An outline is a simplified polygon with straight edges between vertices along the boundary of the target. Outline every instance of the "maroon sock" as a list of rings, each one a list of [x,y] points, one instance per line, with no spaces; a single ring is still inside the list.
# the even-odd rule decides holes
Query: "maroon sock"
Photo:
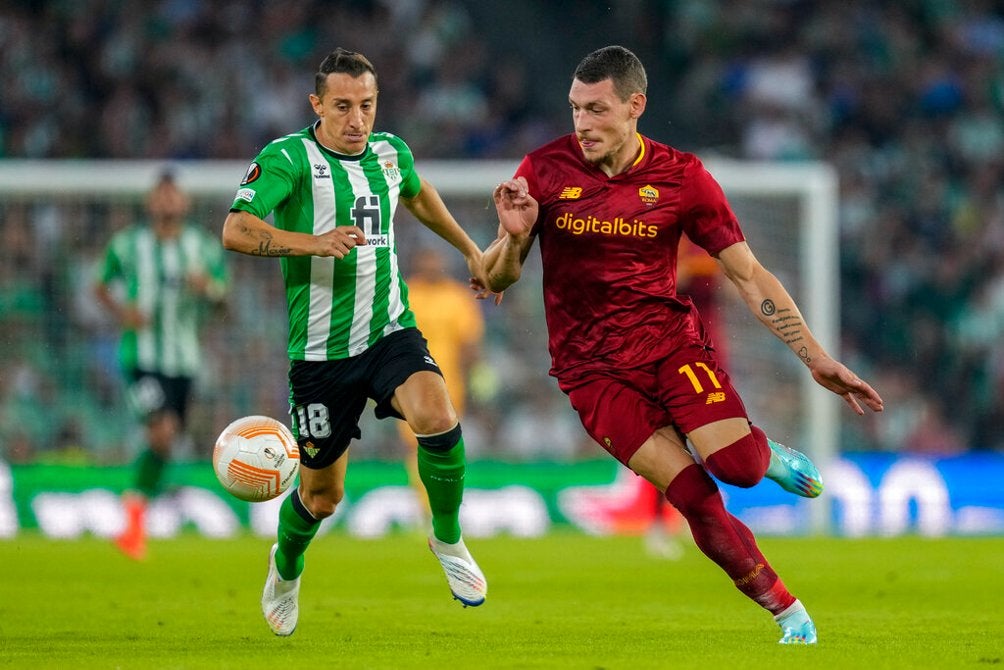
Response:
[[[751,531],[725,509],[723,501],[715,483],[698,464],[692,464],[679,473],[667,487],[666,497],[688,521],[696,544],[704,553],[727,573],[740,591],[773,614],[778,614],[794,602],[795,598],[790,594],[758,548]]]
[[[770,450],[765,433],[755,426],[751,426],[752,433],[708,456],[705,460],[705,465],[708,471],[721,481],[740,487],[747,488],[754,486],[763,478],[770,461]]]

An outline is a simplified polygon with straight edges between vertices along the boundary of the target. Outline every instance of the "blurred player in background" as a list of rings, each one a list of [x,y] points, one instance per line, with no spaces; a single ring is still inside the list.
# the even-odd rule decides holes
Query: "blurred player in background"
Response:
[[[807,497],[819,496],[823,485],[817,469],[805,455],[774,442],[750,422],[744,406],[708,340],[706,328],[689,299],[676,293],[677,247],[683,233],[713,256],[758,319],[799,357],[819,384],[839,395],[858,413],[882,410],[882,400],[870,386],[822,350],[786,289],[755,258],[721,189],[696,157],[642,136],[636,129],[646,105],[647,80],[644,68],[632,51],[613,45],[588,54],[576,69],[569,94],[574,131],[526,155],[513,178],[497,186],[493,194],[500,220],[499,237],[486,252],[487,288],[498,293],[519,279],[525,259],[536,239],[540,242],[546,317],[553,374],[592,437],[619,461],[654,484],[686,518],[697,546],[727,573],[739,590],[772,614],[782,630],[782,644],[815,644],[816,628],[803,605],[788,590],[758,548],[751,531],[727,510],[712,475],[727,483],[750,488],[766,476],[790,492]]]
[[[448,393],[459,418],[463,418],[468,394],[468,382],[472,369],[481,359],[485,325],[478,303],[472,300],[468,283],[459,281],[450,276],[443,252],[426,246],[413,254],[411,271],[407,279],[408,301],[419,329],[426,338],[430,353],[444,376]],[[431,519],[427,494],[418,472],[417,439],[407,422],[398,422],[398,428],[406,452],[404,457],[410,483],[414,490],[426,523]]]
[[[185,220],[191,203],[170,172],[164,172],[145,201],[150,221],[125,228],[114,235],[107,247],[95,295],[121,325],[120,359],[126,379],[128,400],[145,423],[145,443],[137,460],[134,487],[123,496],[126,528],[116,541],[121,550],[132,558],[141,559],[146,553],[145,513],[148,500],[159,492],[172,450],[182,437],[194,379],[201,367],[200,326],[209,306],[222,306],[229,284],[222,247],[217,237]]]
[[[465,605],[479,605],[485,600],[487,581],[463,542],[458,512],[463,496],[466,458],[460,423],[441,373],[409,309],[407,289],[399,269],[392,218],[399,203],[464,255],[471,276],[484,281],[481,251],[451,215],[434,187],[418,175],[410,149],[399,137],[373,131],[378,92],[376,71],[364,55],[338,48],[321,62],[309,100],[318,120],[309,127],[269,143],[255,159],[239,189],[223,229],[224,246],[244,254],[280,258],[288,300],[291,416],[301,455],[300,484],[281,504],[277,543],[272,547],[261,609],[275,635],[292,635],[298,621],[298,595],[305,552],[324,518],[331,516],[343,496],[350,440],[361,437],[358,422],[369,398],[376,401],[375,416],[403,418],[418,436],[418,470],[429,497],[433,530],[428,544],[440,562],[453,595]],[[273,211],[275,226],[263,221]]]

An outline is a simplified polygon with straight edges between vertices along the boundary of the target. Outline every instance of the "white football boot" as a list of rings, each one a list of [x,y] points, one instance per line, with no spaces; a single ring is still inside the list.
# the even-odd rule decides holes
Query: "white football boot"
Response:
[[[275,543],[271,549],[269,557],[269,567],[261,603],[264,616],[271,630],[278,636],[289,636],[294,632],[298,619],[298,595],[300,584],[300,577],[293,580],[282,580],[278,573],[275,561],[275,555],[278,547]]]
[[[481,605],[485,601],[487,590],[487,582],[482,572],[466,547],[462,539],[456,544],[444,543],[433,537],[429,537],[429,548],[441,563],[450,589],[455,599],[460,601],[465,607]]]

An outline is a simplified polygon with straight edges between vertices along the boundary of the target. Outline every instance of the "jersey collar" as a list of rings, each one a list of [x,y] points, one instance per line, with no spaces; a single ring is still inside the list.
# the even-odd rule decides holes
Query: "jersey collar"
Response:
[[[635,167],[641,163],[646,154],[646,149],[644,140],[640,133],[636,132],[636,136],[639,144],[639,153],[637,157],[632,164],[631,167]]]
[[[322,152],[342,161],[357,161],[361,160],[370,154],[371,149],[368,143],[363,152],[353,155],[344,154],[336,151],[324,145],[318,138],[316,134],[316,128],[321,120],[317,120],[309,127],[309,131],[314,141]]]

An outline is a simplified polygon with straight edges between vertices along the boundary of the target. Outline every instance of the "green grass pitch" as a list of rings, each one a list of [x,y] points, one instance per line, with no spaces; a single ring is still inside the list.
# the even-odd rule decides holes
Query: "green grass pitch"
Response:
[[[361,668],[566,668],[635,670],[641,668],[987,668],[1004,666],[1004,538],[899,539],[763,538],[760,545],[793,592],[805,602],[817,623],[821,641],[816,647],[783,647],[776,643],[780,634],[769,615],[741,596],[719,570],[690,545],[681,561],[660,560],[647,556],[638,537],[595,538],[572,532],[557,532],[540,539],[495,538],[468,542],[490,581],[488,601],[482,607],[465,609],[451,599],[438,564],[419,536],[404,533],[379,540],[359,540],[337,533],[318,538],[308,554],[301,596],[299,628],[291,638],[274,638],[261,618],[259,600],[269,542],[263,539],[209,540],[194,536],[152,542],[146,562],[131,562],[102,540],[53,541],[28,533],[0,543],[0,668]]]

